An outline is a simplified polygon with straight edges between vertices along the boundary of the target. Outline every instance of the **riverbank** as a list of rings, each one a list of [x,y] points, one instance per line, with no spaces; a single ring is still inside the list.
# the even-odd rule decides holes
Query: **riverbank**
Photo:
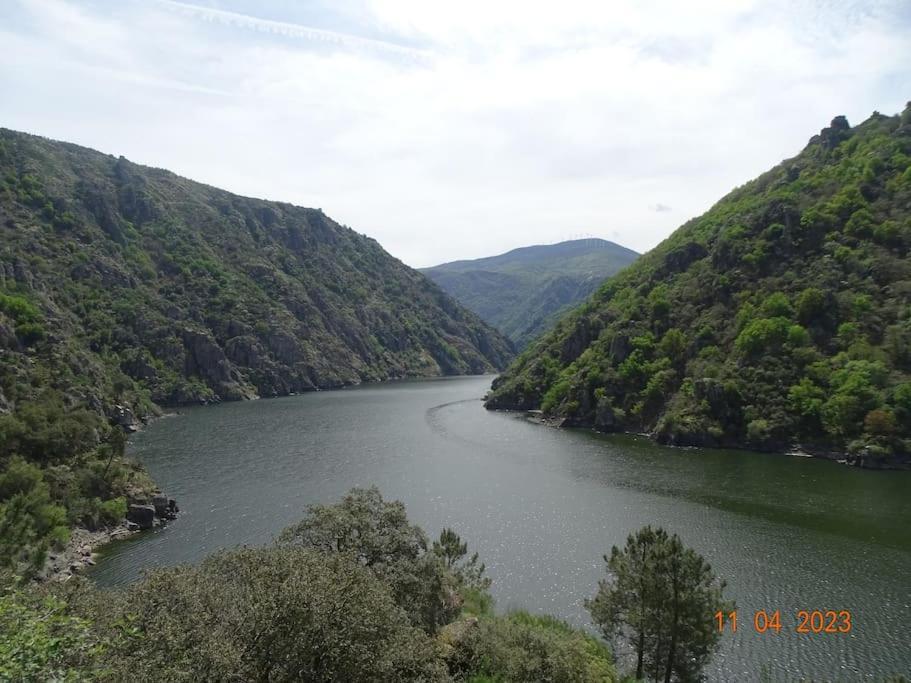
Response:
[[[86,568],[95,565],[97,552],[101,547],[113,541],[121,540],[139,533],[139,529],[132,526],[126,519],[119,526],[93,531],[79,527],[72,529],[69,539],[63,549],[49,551],[43,568],[39,575],[41,581],[52,581],[65,582]]]
[[[839,452],[815,449],[796,443],[791,449],[778,451],[762,451],[770,454],[830,461],[839,464],[861,469],[907,471],[911,470],[911,462],[878,458],[862,455],[854,456]],[[558,429],[586,429],[599,433],[619,433],[634,436],[646,437],[661,445],[673,448],[714,448],[710,444],[691,445],[682,445],[660,441],[652,433],[643,433],[620,430],[616,432],[605,432],[598,430],[592,425],[578,422],[569,418],[550,416],[539,410],[497,410],[501,412],[521,414],[530,422]],[[717,448],[748,451],[756,450],[732,444],[720,444]]]

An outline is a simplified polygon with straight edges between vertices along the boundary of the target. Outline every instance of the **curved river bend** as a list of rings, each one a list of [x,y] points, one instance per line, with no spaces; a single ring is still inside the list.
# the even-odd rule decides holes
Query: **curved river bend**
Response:
[[[389,383],[276,399],[185,410],[182,415],[157,421],[131,440],[132,454],[143,461],[162,488],[181,503],[182,516],[165,528],[110,546],[91,575],[101,586],[118,586],[136,580],[146,568],[196,561],[220,547],[264,543],[301,516],[309,503],[337,501],[350,487],[377,484],[385,496],[405,501],[410,518],[434,537],[444,525],[454,527],[487,564],[499,610],[519,607],[552,613],[578,625],[590,626],[581,600],[592,595],[603,572],[602,555],[644,524],[662,525],[707,557],[739,605],[738,633],[726,636],[708,672],[712,680],[781,680],[808,678],[851,681],[911,671],[911,473],[861,471],[817,460],[728,451],[667,449],[639,438],[550,429],[518,416],[484,411],[480,399],[490,386],[490,376]],[[796,634],[796,613],[799,609],[851,610],[854,626],[848,635]],[[759,634],[751,627],[755,610],[781,610],[782,632]]]

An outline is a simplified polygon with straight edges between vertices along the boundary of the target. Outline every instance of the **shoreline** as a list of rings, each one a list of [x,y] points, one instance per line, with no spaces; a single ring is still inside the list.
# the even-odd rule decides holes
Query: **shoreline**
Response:
[[[860,464],[850,461],[848,454],[831,452],[821,453],[806,449],[797,443],[788,450],[761,451],[754,449],[728,445],[716,446],[693,446],[669,444],[656,440],[652,434],[623,430],[605,432],[595,429],[592,425],[578,424],[565,424],[566,418],[547,416],[540,410],[491,409],[496,411],[516,414],[535,424],[557,429],[578,429],[590,431],[599,434],[618,434],[648,438],[657,445],[677,449],[703,448],[716,450],[726,449],[763,454],[826,461],[860,470],[871,471],[911,471],[911,463],[892,462],[878,463],[874,467],[862,462],[866,459],[862,457]]]
[[[102,548],[110,543],[126,539],[139,534],[145,530],[132,528],[128,520],[124,519],[118,526],[94,531],[81,527],[72,527],[70,538],[61,550],[49,550],[42,570],[39,575],[39,582],[65,582],[88,567],[94,566]],[[420,375],[390,378],[382,380],[353,382],[330,387],[316,388],[307,392],[294,392],[263,397],[258,395],[230,400],[157,406],[160,412],[152,413],[136,419],[124,426],[128,439],[158,420],[180,417],[184,408],[210,407],[228,403],[284,398],[319,391],[339,391],[348,388],[389,382],[454,377],[496,377],[496,373],[487,373],[479,375]],[[132,459],[145,469],[141,462],[126,454],[126,459]]]
[[[61,551],[49,550],[43,568],[39,575],[39,582],[66,582],[96,563],[98,552],[102,547],[112,542],[125,539],[140,533],[139,529],[130,528],[125,518],[120,525],[94,531],[81,527],[76,527],[71,530],[70,538]]]

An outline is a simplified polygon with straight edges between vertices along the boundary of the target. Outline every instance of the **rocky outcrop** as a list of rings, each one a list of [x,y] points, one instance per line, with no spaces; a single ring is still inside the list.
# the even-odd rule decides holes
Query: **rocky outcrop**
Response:
[[[139,529],[144,530],[152,529],[155,524],[156,513],[155,506],[147,505],[133,504],[128,507],[127,520],[137,525]]]
[[[154,494],[150,501],[143,503],[134,503],[128,506],[127,520],[143,531],[161,525],[166,521],[175,519],[179,510],[175,500],[167,497],[164,493]]]

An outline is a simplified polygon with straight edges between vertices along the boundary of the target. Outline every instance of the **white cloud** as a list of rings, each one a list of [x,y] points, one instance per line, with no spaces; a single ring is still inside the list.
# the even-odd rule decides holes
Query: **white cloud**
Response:
[[[415,266],[484,255],[581,232],[605,236],[642,251],[653,246],[686,218],[702,212],[723,194],[796,151],[837,113],[856,123],[876,108],[889,114],[902,108],[911,91],[909,19],[900,2],[855,4],[762,2],[564,2],[559,4],[465,1],[453,4],[398,0],[316,4],[306,13],[293,3],[214,2],[204,7],[169,0],[77,3],[65,0],[17,0],[0,8],[0,124],[88,145],[238,192],[321,207],[331,216],[378,239],[392,253]]]

